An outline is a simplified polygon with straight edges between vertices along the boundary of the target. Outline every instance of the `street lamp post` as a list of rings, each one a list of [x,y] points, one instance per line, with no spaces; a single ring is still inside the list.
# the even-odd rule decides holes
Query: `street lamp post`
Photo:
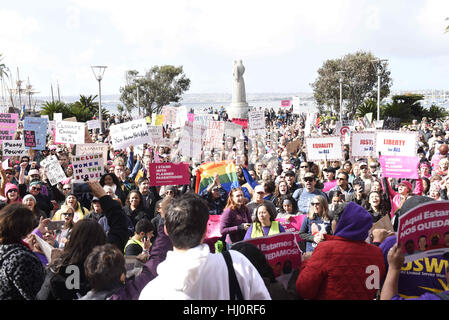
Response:
[[[346,71],[337,71],[337,74],[339,74],[340,93],[340,121],[342,121],[342,114],[343,102],[342,93],[343,77],[343,73]]]
[[[139,92],[139,88],[140,84],[139,84],[138,80],[144,78],[144,77],[139,75],[135,75],[134,80],[136,85],[137,93],[137,101],[138,115],[141,116],[140,103]]]
[[[375,60],[371,60],[371,61],[376,69],[377,69],[378,83],[378,88],[377,107],[377,121],[381,120],[380,119],[380,96],[381,78],[381,63],[384,62],[388,61],[388,59],[377,59]]]
[[[103,75],[107,66],[91,66],[93,73],[99,84],[99,114],[100,130],[100,134],[104,133],[103,132],[102,120],[102,116],[101,107],[102,107],[101,100],[101,80],[103,79]]]

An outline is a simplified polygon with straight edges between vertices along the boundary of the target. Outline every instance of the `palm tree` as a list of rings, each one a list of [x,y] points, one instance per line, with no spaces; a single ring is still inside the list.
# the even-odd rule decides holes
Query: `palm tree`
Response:
[[[42,108],[40,112],[42,116],[43,115],[48,115],[50,120],[54,120],[53,118],[53,114],[56,113],[62,113],[62,117],[65,118],[71,117],[71,115],[70,108],[64,103],[60,101],[57,101],[51,102],[48,101],[44,103]]]
[[[375,99],[365,99],[362,104],[358,107],[355,114],[356,118],[364,117],[367,114],[372,113],[373,115],[373,119],[377,119],[377,100]]]
[[[84,122],[92,119],[93,117],[98,115],[99,103],[94,101],[97,97],[97,95],[93,96],[92,95],[88,96],[80,95],[80,99],[71,105],[77,115],[77,121]],[[105,118],[110,114],[106,109],[102,107],[102,117]]]

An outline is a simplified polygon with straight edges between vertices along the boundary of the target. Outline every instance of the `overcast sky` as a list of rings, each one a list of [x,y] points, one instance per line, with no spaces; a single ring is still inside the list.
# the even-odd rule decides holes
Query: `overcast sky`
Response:
[[[290,92],[312,92],[310,85],[316,78],[318,69],[326,59],[334,59],[359,50],[370,51],[377,57],[388,59],[393,81],[393,90],[449,89],[449,33],[444,33],[449,15],[449,0],[443,0],[291,0],[255,0],[192,0],[146,1],[82,0],[40,1],[3,1],[0,11],[0,39],[3,61],[13,72],[15,78],[18,66],[21,79],[28,80],[44,96],[50,96],[50,85],[59,82],[62,95],[98,94],[98,84],[93,75],[90,65],[108,65],[102,84],[102,94],[119,94],[119,88],[125,84],[124,74],[127,69],[136,69],[142,74],[152,66],[165,64],[182,65],[191,82],[189,93],[232,93],[232,61],[241,58],[246,69],[244,76],[247,93]]]

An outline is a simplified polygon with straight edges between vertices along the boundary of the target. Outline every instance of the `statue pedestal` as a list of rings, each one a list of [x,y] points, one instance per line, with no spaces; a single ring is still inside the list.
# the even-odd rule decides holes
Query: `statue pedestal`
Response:
[[[248,117],[248,111],[251,107],[245,102],[232,102],[230,106],[227,109],[227,113],[229,117],[229,119],[236,118],[247,119]]]

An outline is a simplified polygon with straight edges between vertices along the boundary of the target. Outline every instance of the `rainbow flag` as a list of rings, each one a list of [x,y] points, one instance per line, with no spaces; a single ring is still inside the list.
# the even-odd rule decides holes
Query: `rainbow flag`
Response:
[[[22,122],[24,120],[25,112],[25,105],[23,105],[20,112],[19,118]]]
[[[201,193],[205,189],[211,184],[212,184],[216,173],[218,173],[221,185],[225,190],[229,192],[233,188],[239,186],[235,163],[231,160],[223,160],[225,161],[203,163],[198,169],[197,172],[196,186],[195,193]]]

